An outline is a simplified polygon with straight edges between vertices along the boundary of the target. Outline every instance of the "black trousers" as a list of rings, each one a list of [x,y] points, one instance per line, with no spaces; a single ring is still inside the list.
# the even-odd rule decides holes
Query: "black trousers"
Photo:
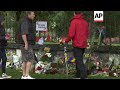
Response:
[[[0,62],[2,59],[2,73],[6,73],[6,63],[7,59],[5,49],[4,48],[0,48]]]
[[[80,48],[74,47],[73,52],[74,56],[76,60],[76,71],[77,69],[76,76],[77,78],[81,78],[82,79],[87,78],[87,67],[86,69],[85,65],[83,61],[83,57],[85,49],[86,48]]]

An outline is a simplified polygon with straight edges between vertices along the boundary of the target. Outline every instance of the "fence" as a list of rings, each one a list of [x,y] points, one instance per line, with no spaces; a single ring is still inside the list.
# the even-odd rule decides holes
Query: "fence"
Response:
[[[120,22],[119,18],[120,14],[120,11],[105,11],[104,14],[104,22],[102,23],[94,23],[93,18],[93,11],[87,11],[89,12],[85,11],[87,12],[87,17],[86,17],[89,23],[90,29],[90,42],[98,42],[98,35],[97,32],[96,34],[97,28],[100,24],[105,26],[106,28],[107,34],[109,38],[106,38],[106,40],[108,43],[112,42],[114,43],[118,43],[119,45],[120,41],[120,24],[119,26]],[[17,11],[5,11],[4,16],[5,14],[5,22],[6,32],[9,32],[11,34],[12,38],[9,42],[14,43],[15,43],[15,35],[18,28],[18,21],[16,21],[16,14],[15,12]],[[65,33],[69,30],[65,30],[61,31],[60,29],[59,33],[57,31],[57,34],[61,34],[61,33],[65,32]],[[50,36],[54,36],[56,39],[55,31],[53,35],[53,33],[49,33],[52,35]],[[47,34],[43,34],[46,36],[47,36]],[[65,24],[60,24],[63,25]],[[48,25],[50,25],[49,23]]]

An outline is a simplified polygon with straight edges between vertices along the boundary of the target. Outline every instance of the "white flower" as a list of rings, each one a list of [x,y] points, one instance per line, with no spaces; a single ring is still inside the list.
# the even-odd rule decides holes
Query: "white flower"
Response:
[[[48,38],[45,38],[45,42],[47,39]]]
[[[59,42],[62,42],[62,39],[60,39]]]
[[[10,62],[6,62],[6,69],[10,64]]]
[[[38,63],[39,65],[43,63],[44,62],[40,61]]]
[[[48,53],[44,54],[47,55],[49,57],[53,56],[50,54],[52,53]]]
[[[41,64],[41,67],[44,68],[46,66],[43,64]]]
[[[13,62],[15,63],[19,62],[20,57],[17,55],[13,55]]]
[[[116,76],[117,78],[117,73],[113,73],[115,77]]]

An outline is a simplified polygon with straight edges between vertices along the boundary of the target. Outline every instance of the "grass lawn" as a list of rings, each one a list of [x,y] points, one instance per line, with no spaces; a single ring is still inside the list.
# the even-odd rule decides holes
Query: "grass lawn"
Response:
[[[31,72],[31,76],[37,79],[73,79],[73,75],[69,75],[67,76],[64,74],[53,74],[55,75],[47,74],[36,74]],[[12,79],[20,79],[22,74],[23,73],[19,70],[11,69],[9,68],[6,70],[7,74],[12,76]],[[96,76],[88,76],[89,79],[120,79],[120,77],[110,77]],[[1,69],[0,71],[0,76],[1,74]]]
[[[120,46],[120,44],[112,44],[112,46]]]

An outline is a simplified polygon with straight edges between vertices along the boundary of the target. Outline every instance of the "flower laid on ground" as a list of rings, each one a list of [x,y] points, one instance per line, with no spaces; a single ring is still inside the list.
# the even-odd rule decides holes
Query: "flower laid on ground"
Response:
[[[49,53],[51,49],[49,47],[45,47],[44,50],[46,53]]]
[[[45,47],[44,49],[44,53],[41,57],[39,62],[35,65],[35,73],[41,74],[45,73],[49,70],[51,69],[52,57],[51,53],[50,52],[50,48],[49,47]]]
[[[49,68],[50,70],[50,63],[45,63],[41,61],[39,61],[35,66],[35,73],[42,74],[40,73],[45,73]]]
[[[36,64],[35,69],[35,73],[42,74],[54,74],[58,73],[58,67],[57,63],[48,62],[50,63],[47,62],[45,63],[41,61],[40,61]]]
[[[87,47],[87,49],[90,49],[91,45],[90,46],[90,42],[88,42]]]
[[[47,62],[51,62],[52,61],[52,57],[50,56],[53,56],[49,53],[50,54],[46,53],[48,54],[43,55],[40,60],[40,61]]]
[[[70,57],[67,62],[67,64],[74,63],[76,62],[74,61],[76,61],[74,57]]]
[[[119,77],[120,75],[120,65],[116,65],[118,66],[113,66],[110,72],[109,71],[109,76]]]
[[[104,72],[99,72],[95,74],[91,74],[90,76],[102,76],[105,77],[110,75],[106,72],[102,73]]]
[[[50,54],[52,53],[48,53],[44,54],[47,55],[49,57],[53,56]]]
[[[110,65],[106,64],[102,66],[102,72],[109,72],[109,66]]]
[[[51,62],[52,60],[52,54],[50,52],[50,48],[49,47],[45,47],[44,50],[44,54],[41,56],[40,61],[47,62]]]
[[[91,58],[91,54],[87,53],[85,53],[84,56],[85,59],[87,59]]]

